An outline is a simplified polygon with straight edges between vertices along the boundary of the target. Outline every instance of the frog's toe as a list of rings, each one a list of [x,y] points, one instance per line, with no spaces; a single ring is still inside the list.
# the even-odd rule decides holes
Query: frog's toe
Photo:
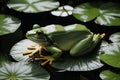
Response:
[[[103,33],[100,35],[101,40],[106,34],[104,33]]]
[[[47,63],[51,65],[53,63],[54,59],[53,57],[49,56],[45,56],[41,58],[35,58],[35,60],[45,60],[42,64],[41,62],[41,66],[45,66]]]
[[[42,48],[41,46],[28,46],[27,49],[30,50],[34,50],[30,52],[22,52],[23,55],[29,55],[29,57],[31,57],[35,54],[37,53],[41,54]]]
[[[31,57],[39,51],[37,48],[36,50],[29,52],[22,52],[23,55],[29,55],[29,57]]]
[[[31,54],[31,52],[22,52],[23,55],[27,55]]]
[[[29,50],[36,50],[36,47],[32,45],[33,46],[28,46],[27,49]],[[33,55],[33,52],[32,51],[30,52],[22,52],[23,55],[30,55],[30,57],[32,53]]]
[[[28,46],[27,49],[30,50],[35,50],[36,48],[36,47],[32,45],[33,46]]]

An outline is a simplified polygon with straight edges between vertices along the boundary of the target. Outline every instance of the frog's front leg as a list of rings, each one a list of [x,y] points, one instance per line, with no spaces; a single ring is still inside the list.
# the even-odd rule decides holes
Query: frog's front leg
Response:
[[[29,57],[32,57],[34,54],[39,53],[39,55],[43,55],[41,53],[43,47],[41,46],[28,46],[27,49],[30,50],[34,50],[31,52],[22,52],[23,55],[29,55]]]
[[[49,56],[45,56],[41,55],[40,58],[35,58],[35,60],[45,60],[41,65],[43,66],[47,64],[47,63],[52,64],[52,62],[56,60],[61,56],[62,52],[63,51],[58,48],[53,46],[47,46],[45,49],[53,55]]]

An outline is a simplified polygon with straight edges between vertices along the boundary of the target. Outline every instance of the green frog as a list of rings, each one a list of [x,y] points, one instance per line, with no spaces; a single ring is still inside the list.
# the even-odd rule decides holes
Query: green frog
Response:
[[[25,54],[29,54],[30,57],[34,55],[34,54],[38,52],[40,57],[41,58],[35,58],[35,60],[44,60],[44,61],[41,65],[43,66],[48,63],[51,64],[52,64],[52,62],[58,59],[62,55],[63,51],[69,51],[69,54],[74,57],[80,56],[88,53],[93,50],[96,46],[101,40],[105,35],[105,33],[101,34],[92,34],[94,33],[90,31],[86,26],[79,24],[74,24],[66,26],[59,25],[55,24],[48,25],[44,27],[40,27],[38,24],[34,24],[33,27],[33,29],[29,31],[27,31],[26,36],[29,40],[33,41],[39,44],[39,46],[32,46],[27,48],[30,49],[34,49],[34,51],[30,53],[28,52],[23,52],[24,56]],[[49,56],[44,56],[42,52],[43,49],[51,53],[53,55]]]

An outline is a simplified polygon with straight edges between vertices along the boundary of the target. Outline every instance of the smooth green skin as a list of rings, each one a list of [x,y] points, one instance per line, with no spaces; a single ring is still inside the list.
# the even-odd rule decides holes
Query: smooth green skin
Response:
[[[33,30],[31,30],[26,33],[26,37],[31,40],[40,44],[44,44],[45,45],[44,48],[45,49],[53,54],[52,56],[54,59],[58,59],[61,55],[63,50],[64,51],[69,51],[71,56],[79,56],[87,53],[94,49],[97,44],[100,40],[100,35],[98,34],[94,37],[93,38],[93,33],[87,28],[83,25],[79,24],[77,24],[69,25],[64,27],[60,25],[49,25],[44,27],[40,27],[40,26],[36,24],[33,26]]]

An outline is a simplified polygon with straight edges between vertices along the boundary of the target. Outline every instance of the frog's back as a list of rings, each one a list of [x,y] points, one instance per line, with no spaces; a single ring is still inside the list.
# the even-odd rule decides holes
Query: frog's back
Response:
[[[48,35],[51,34],[58,32],[64,32],[65,31],[64,27],[60,25],[56,25],[52,24],[53,25],[49,25],[45,27],[43,27],[41,28],[44,33]]]
[[[71,25],[63,27],[64,26],[58,25],[51,25],[44,28],[45,33],[49,35],[47,36],[53,41],[54,45],[55,45],[61,49],[64,50],[68,50],[74,45],[81,39],[87,36],[88,35],[92,33],[88,30],[90,29],[87,29],[84,25],[74,24],[75,25]],[[86,36],[82,36],[85,35],[86,35]]]
[[[86,26],[79,24],[75,24],[71,25],[65,26],[65,31],[86,31],[90,32],[91,31],[87,28],[86,27]]]
[[[50,34],[58,33],[67,32],[71,32],[74,31],[72,32],[77,31],[86,31],[90,32],[90,30],[86,28],[86,26],[80,24],[76,24],[65,26],[65,27],[61,25],[57,25],[51,24],[53,25],[49,25],[45,27],[40,28],[42,29],[44,33],[49,35]]]

